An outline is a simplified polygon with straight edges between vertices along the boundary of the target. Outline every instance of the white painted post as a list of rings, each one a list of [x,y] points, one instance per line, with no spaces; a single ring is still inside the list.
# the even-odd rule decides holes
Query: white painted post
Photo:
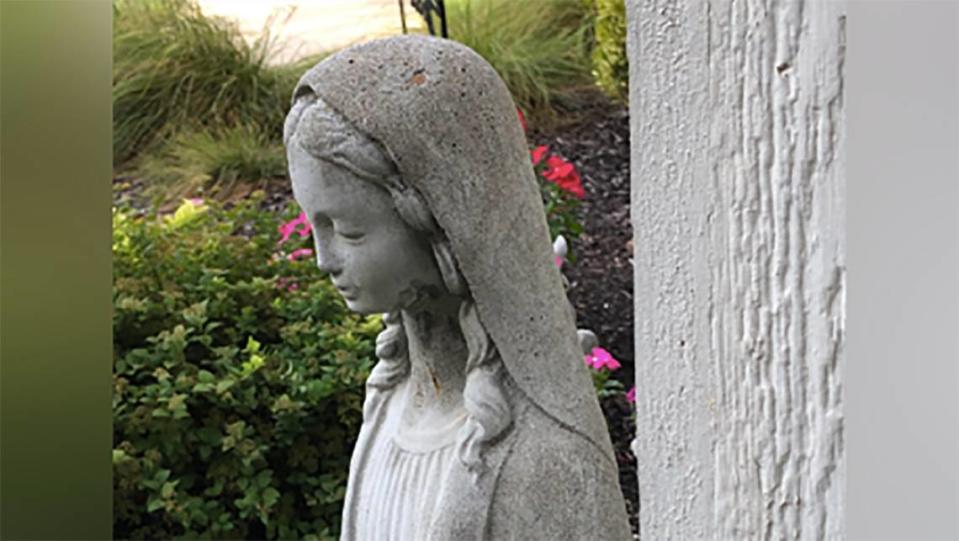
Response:
[[[632,158],[632,216],[635,250],[637,437],[633,445],[638,459],[641,536],[646,541],[673,539],[838,539],[843,537],[844,457],[842,399],[842,371],[845,338],[844,105],[845,7],[840,2],[785,0],[627,0]]]

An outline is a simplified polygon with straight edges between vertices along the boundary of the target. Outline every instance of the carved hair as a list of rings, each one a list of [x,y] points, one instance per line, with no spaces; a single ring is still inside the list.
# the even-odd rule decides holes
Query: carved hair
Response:
[[[428,238],[445,286],[450,293],[461,298],[459,324],[466,342],[468,353],[464,391],[464,403],[468,417],[458,442],[457,453],[459,459],[475,477],[484,471],[483,448],[507,430],[512,422],[512,413],[504,388],[505,366],[491,338],[479,319],[474,302],[453,255],[449,241],[434,219],[424,198],[416,189],[406,184],[385,149],[351,125],[349,121],[312,93],[309,88],[303,87],[297,93],[284,127],[284,144],[297,144],[313,156],[345,168],[357,176],[387,189],[402,220],[414,230]],[[371,415],[375,408],[410,372],[408,345],[399,309],[384,315],[385,329],[377,336],[375,352],[379,360],[367,381],[368,397],[363,416]]]

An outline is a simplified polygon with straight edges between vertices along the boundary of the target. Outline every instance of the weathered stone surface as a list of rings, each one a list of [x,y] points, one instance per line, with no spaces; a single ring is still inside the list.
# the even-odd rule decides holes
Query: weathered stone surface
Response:
[[[386,312],[387,327],[378,340],[379,361],[368,382],[363,425],[352,461],[343,527],[343,539],[377,539],[389,536],[411,539],[629,539],[629,531],[607,430],[593,391],[559,271],[555,265],[543,209],[525,141],[509,92],[491,67],[474,52],[449,40],[405,35],[355,46],[324,60],[300,79],[285,131],[295,193],[314,225],[318,264],[331,275],[353,310]],[[374,278],[384,265],[397,276]]]

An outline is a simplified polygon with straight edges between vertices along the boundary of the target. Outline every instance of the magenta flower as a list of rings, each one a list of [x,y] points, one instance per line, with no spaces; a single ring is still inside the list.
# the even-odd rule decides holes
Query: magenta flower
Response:
[[[301,212],[299,216],[296,218],[279,226],[278,229],[281,234],[281,238],[277,244],[281,244],[287,241],[293,233],[298,234],[301,238],[309,235],[311,231],[311,227],[305,212]]]
[[[287,257],[288,260],[293,261],[306,257],[309,257],[313,255],[313,250],[309,248],[301,248],[293,251]]]
[[[558,255],[554,257],[554,261],[557,267],[561,268],[563,264],[563,259],[562,257]]]
[[[635,385],[634,385],[627,391],[625,396],[627,401],[631,403],[635,403],[635,398],[636,392]]]
[[[585,363],[592,368],[597,370],[605,368],[611,371],[619,369],[621,365],[608,351],[600,347],[594,347],[590,353],[585,356]]]

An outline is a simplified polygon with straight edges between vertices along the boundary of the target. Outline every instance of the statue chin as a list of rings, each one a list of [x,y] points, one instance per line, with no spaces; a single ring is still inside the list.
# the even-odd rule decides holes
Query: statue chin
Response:
[[[356,300],[351,298],[343,297],[344,301],[346,305],[349,310],[355,313],[366,315],[379,312],[378,311],[365,309],[362,303],[360,303]]]
[[[440,297],[442,293],[438,287],[428,285],[415,281],[410,283],[397,294],[395,299],[390,302],[369,302],[369,299],[364,299],[356,293],[340,294],[349,310],[356,313],[367,315],[401,310],[414,313],[430,309],[433,303]]]

